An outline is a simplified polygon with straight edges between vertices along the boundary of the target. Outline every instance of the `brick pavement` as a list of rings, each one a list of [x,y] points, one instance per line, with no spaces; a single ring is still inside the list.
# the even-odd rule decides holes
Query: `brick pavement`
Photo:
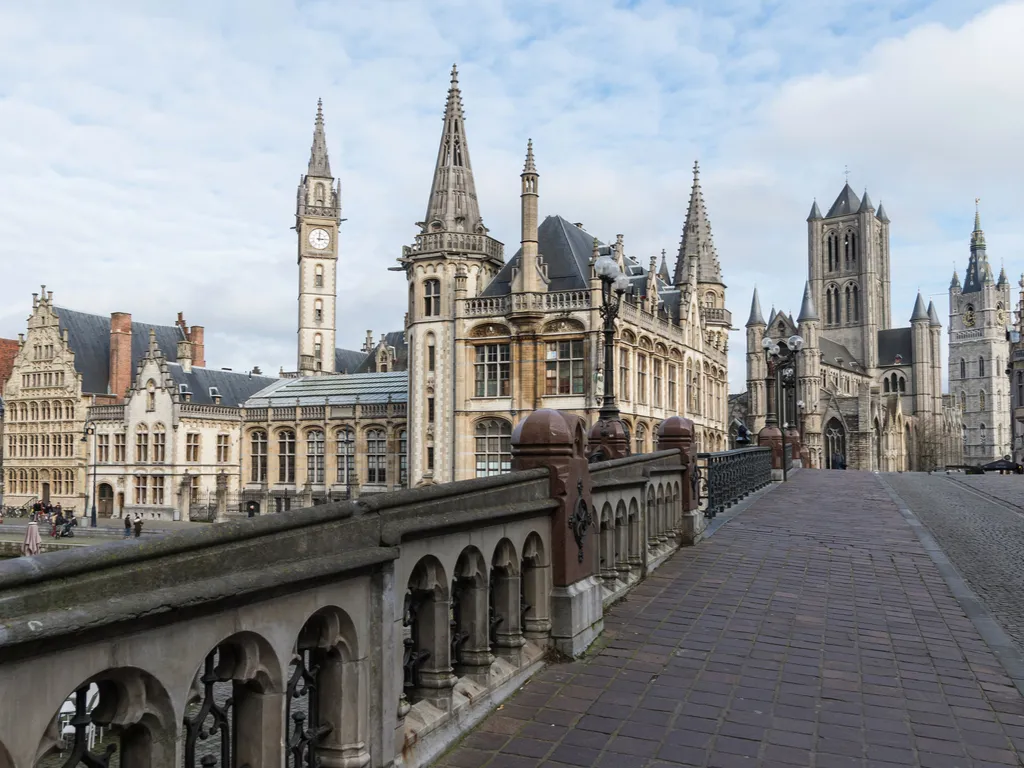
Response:
[[[533,768],[537,766],[659,767],[806,766],[810,768],[912,766],[926,767],[1023,765],[1016,750],[1024,750],[1024,700],[953,597],[934,564],[875,476],[865,473],[802,472],[763,498],[701,545],[681,551],[608,613],[602,649],[579,661],[547,667],[436,764],[464,768]]]

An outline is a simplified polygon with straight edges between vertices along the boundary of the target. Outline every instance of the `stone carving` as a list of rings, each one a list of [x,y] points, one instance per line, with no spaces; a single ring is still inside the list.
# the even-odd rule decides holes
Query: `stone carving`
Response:
[[[579,496],[576,506],[568,522],[569,527],[572,531],[578,550],[578,562],[582,563],[584,559],[584,544],[587,531],[593,521],[591,512],[583,496],[583,479],[577,481],[577,489]]]

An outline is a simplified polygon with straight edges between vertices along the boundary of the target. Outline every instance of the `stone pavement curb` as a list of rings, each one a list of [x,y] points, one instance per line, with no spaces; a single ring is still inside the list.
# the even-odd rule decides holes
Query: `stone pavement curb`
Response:
[[[960,574],[927,528],[881,474],[875,474],[876,478],[890,497],[933,561],[950,590],[982,638],[998,659],[1020,693],[1024,696],[1024,656],[992,615],[985,605]]]

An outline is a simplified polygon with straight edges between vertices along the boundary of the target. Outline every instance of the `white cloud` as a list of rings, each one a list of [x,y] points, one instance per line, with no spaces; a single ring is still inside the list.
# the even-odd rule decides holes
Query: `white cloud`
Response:
[[[677,245],[689,191],[692,159],[701,157],[705,191],[736,322],[744,322],[755,280],[764,300],[797,310],[806,260],[804,218],[815,194],[829,204],[849,163],[852,182],[886,201],[894,232],[894,321],[909,314],[915,288],[944,294],[953,258],[964,264],[973,196],[981,196],[993,259],[1021,251],[1012,184],[1021,171],[1014,138],[1021,133],[1021,65],[1014,57],[1023,22],[1020,2],[992,8],[982,0],[785,2],[697,0],[685,6],[665,1],[463,2],[237,2],[171,6],[128,3],[43,2],[0,7],[0,249],[0,336],[22,331],[31,293],[44,281],[62,303],[92,312],[130,311],[142,320],[170,323],[178,310],[206,328],[211,365],[270,370],[293,366],[295,313],[294,188],[306,164],[316,97],[324,97],[332,169],[342,179],[344,216],[338,319],[339,344],[358,347],[367,325],[377,332],[401,327],[406,299],[404,279],[386,270],[412,238],[426,203],[450,64],[460,62],[471,152],[484,219],[512,253],[518,238],[518,179],[526,137],[533,136],[541,175],[542,211],[580,221],[604,239],[622,231],[631,252],[642,260]],[[742,334],[733,334],[732,391],[744,388]]]

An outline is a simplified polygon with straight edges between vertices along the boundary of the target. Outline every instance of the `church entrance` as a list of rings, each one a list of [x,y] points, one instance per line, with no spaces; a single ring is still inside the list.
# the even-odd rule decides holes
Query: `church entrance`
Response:
[[[825,455],[826,469],[846,469],[846,440],[845,429],[841,421],[833,416],[825,426]]]
[[[98,515],[105,517],[111,517],[113,513],[113,504],[114,496],[112,487],[106,483],[101,483],[98,488]]]

